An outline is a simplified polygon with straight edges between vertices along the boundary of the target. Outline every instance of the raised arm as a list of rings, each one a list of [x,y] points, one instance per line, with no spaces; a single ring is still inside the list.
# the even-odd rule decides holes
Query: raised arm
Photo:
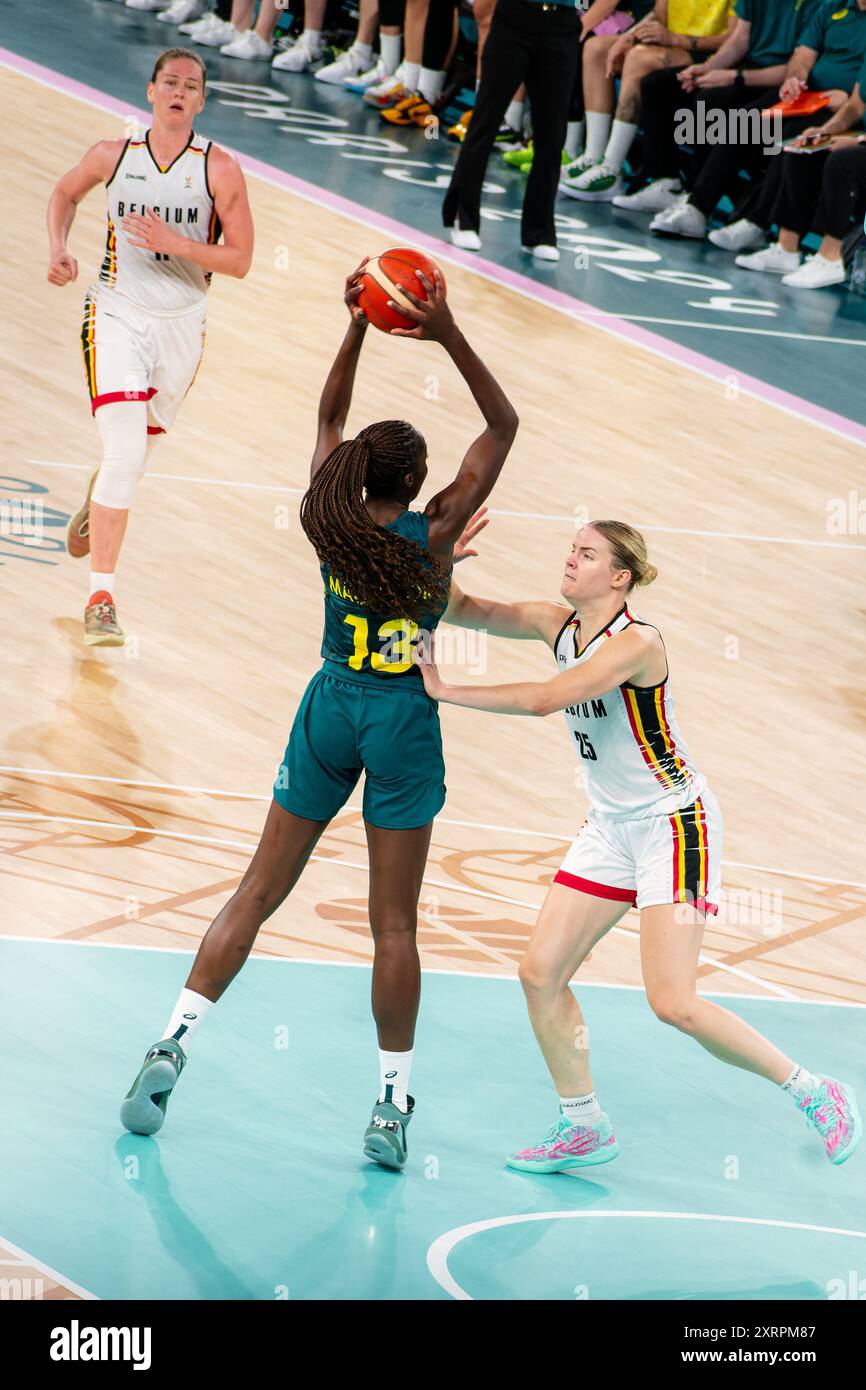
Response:
[[[47,277],[50,283],[61,286],[76,280],[78,272],[77,260],[67,251],[67,241],[79,202],[96,186],[111,179],[125,147],[125,141],[118,139],[99,142],[89,149],[77,166],[65,173],[54,187],[48,204],[47,217],[50,263]]]
[[[537,601],[508,603],[466,595],[452,580],[448,607],[442,620],[462,627],[486,631],[489,635],[522,640],[542,640],[552,647],[571,611],[567,606],[551,602]]]
[[[366,316],[357,303],[362,288],[359,279],[367,262],[367,258],[347,277],[344,298],[350,313],[350,322],[327,378],[319,401],[317,438],[310,469],[311,482],[320,466],[336,446],[342,442],[343,432],[351,403],[355,374],[368,323]]]
[[[656,629],[641,624],[632,626],[609,640],[588,660],[543,682],[524,682],[487,686],[465,685],[455,686],[443,682],[429,654],[420,643],[416,651],[416,660],[421,667],[426,691],[434,700],[490,712],[517,715],[545,716],[575,704],[601,697],[626,682],[642,685],[655,684],[663,679],[667,668],[662,641]]]
[[[402,311],[418,325],[415,329],[392,330],[394,335],[438,339],[464,378],[485,420],[485,428],[469,448],[453,481],[428,502],[424,512],[429,518],[429,541],[431,552],[442,554],[450,551],[470,516],[488,496],[498,478],[514,439],[519,422],[515,410],[490,371],[471,348],[452,318],[445,300],[444,286],[437,272],[435,286],[419,270],[418,275],[428,297],[426,302],[405,291],[414,308],[414,312],[391,301],[391,306]]]

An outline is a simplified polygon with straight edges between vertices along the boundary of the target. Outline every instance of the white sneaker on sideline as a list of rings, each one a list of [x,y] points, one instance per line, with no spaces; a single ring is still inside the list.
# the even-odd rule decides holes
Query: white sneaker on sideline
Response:
[[[239,59],[254,60],[271,59],[273,52],[272,44],[262,39],[253,29],[249,29],[236,38],[220,47],[220,52],[225,56]]]
[[[481,251],[481,241],[479,233],[473,230],[461,230],[458,221],[450,229],[450,241],[457,248],[469,251]]]
[[[199,19],[186,22],[179,25],[178,29],[179,33],[192,37],[199,32],[203,32],[218,23],[222,23],[214,11],[206,11]]]
[[[764,249],[745,255],[738,255],[735,261],[736,265],[747,270],[785,275],[793,272],[800,267],[800,256],[798,252],[787,252],[777,243],[773,243]]]
[[[175,0],[155,16],[157,20],[164,23],[181,24],[197,20],[203,13],[203,0]]]
[[[199,30],[191,34],[193,43],[220,48],[241,36],[241,31],[237,30],[230,22],[222,20],[215,16],[215,22],[205,29]]]
[[[378,86],[388,75],[383,61],[379,58],[375,61],[374,66],[356,76],[349,76],[344,79],[344,84],[349,89],[358,93],[366,93],[368,89]]]
[[[683,195],[674,205],[656,215],[650,223],[650,232],[703,240],[706,232],[707,218],[699,209],[689,202],[687,196]]]
[[[164,0],[126,0],[126,7],[136,10],[145,11],[154,11],[160,8]]]
[[[747,219],[739,219],[734,222],[710,232],[707,237],[711,243],[722,249],[730,251],[748,250],[762,246],[766,241],[766,232],[761,227]]]
[[[816,289],[843,283],[847,279],[843,259],[831,260],[817,253],[807,257],[803,264],[796,270],[783,276],[782,283],[792,287],[806,289]]]
[[[378,108],[388,103],[391,93],[395,92],[397,88],[402,88],[405,74],[405,65],[401,63],[393,75],[385,75],[380,82],[368,88],[364,94],[364,101]]]
[[[368,69],[370,59],[368,55],[361,56],[358,52],[357,48],[354,44],[332,62],[319,69],[314,75],[316,80],[330,84],[340,86],[344,84],[345,79],[356,77]]]
[[[664,178],[652,181],[643,188],[632,194],[620,194],[613,198],[613,203],[616,207],[631,211],[650,213],[662,212],[674,205],[683,192],[679,179]]]
[[[282,71],[301,72],[307,69],[321,58],[324,50],[323,44],[314,45],[311,41],[302,34],[293,47],[277,55],[272,62],[272,68]]]
[[[581,163],[586,160],[588,156],[582,156],[577,160],[563,168],[560,175],[559,190],[568,196],[585,201],[611,201],[623,192],[624,182],[620,172],[604,161],[591,163],[580,170]]]
[[[526,254],[531,255],[535,260],[549,262],[558,262],[560,258],[560,254],[559,249],[555,246],[544,244],[539,244],[532,247],[522,246],[522,251]]]

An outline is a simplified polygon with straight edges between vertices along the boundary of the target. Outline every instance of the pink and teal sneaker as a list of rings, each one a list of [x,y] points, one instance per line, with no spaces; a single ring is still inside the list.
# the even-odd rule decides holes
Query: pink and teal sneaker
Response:
[[[829,1077],[821,1077],[818,1088],[802,1097],[797,1103],[808,1123],[816,1129],[822,1140],[827,1156],[834,1165],[842,1164],[853,1154],[862,1136],[862,1124],[852,1087]]]
[[[565,1172],[609,1162],[619,1154],[619,1148],[608,1116],[602,1112],[600,1117],[588,1124],[574,1125],[561,1114],[559,1120],[550,1129],[541,1143],[518,1151],[506,1158],[508,1166],[523,1171],[542,1173]]]

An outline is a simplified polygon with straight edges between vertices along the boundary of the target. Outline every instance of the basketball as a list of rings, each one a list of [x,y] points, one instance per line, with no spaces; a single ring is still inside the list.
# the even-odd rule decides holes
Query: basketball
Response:
[[[409,290],[421,300],[426,300],[426,289],[415,273],[419,269],[432,284],[437,270],[445,289],[445,280],[440,268],[431,258],[422,252],[409,248],[393,248],[369,260],[361,277],[362,291],[357,300],[371,324],[386,333],[395,328],[411,328],[416,324],[388,306],[388,300],[410,305],[402,291]]]

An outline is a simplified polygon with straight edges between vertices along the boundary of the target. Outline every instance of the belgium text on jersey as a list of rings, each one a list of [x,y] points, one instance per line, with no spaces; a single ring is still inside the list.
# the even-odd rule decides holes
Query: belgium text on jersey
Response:
[[[132,1361],[134,1370],[149,1370],[151,1363],[151,1327],[101,1327],[81,1326],[77,1320],[72,1320],[69,1327],[55,1327],[51,1333],[50,1358],[57,1361]]]

